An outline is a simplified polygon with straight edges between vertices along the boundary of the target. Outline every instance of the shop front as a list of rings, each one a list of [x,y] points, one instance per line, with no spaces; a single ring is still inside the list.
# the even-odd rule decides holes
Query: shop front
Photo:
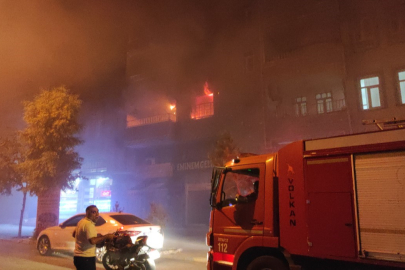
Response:
[[[86,207],[93,204],[97,205],[100,212],[107,212],[111,211],[111,200],[113,180],[105,175],[94,175],[85,180],[80,178],[76,179],[73,189],[69,189],[64,191],[61,191],[59,209],[59,223],[76,214],[85,212]]]

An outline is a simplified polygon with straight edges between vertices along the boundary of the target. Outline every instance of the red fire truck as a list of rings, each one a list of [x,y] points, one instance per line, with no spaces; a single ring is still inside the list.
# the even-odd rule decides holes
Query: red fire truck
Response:
[[[362,267],[394,267],[405,268],[405,129],[392,130],[300,141],[289,144],[276,153],[255,156],[236,158],[221,168],[215,167],[213,171],[211,195],[210,203],[212,207],[209,230],[206,240],[209,247],[207,269],[212,270],[226,269],[241,270],[270,269],[274,270],[313,269],[304,267],[307,262],[356,265]],[[356,269],[351,266],[343,269]]]

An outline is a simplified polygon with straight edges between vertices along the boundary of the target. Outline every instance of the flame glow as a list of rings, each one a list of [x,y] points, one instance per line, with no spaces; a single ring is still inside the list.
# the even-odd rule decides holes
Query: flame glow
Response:
[[[208,117],[214,115],[213,92],[209,89],[208,82],[205,82],[204,87],[204,95],[195,97],[195,103],[193,106],[192,110],[191,115],[190,114],[191,119],[200,119]]]
[[[213,96],[213,94],[210,90],[208,84],[208,82],[205,82],[204,87],[204,91],[205,95],[209,96]]]

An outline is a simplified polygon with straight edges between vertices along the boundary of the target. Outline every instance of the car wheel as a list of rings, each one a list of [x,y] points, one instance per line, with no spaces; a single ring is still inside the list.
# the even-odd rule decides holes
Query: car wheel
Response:
[[[48,237],[46,236],[42,236],[38,241],[37,248],[40,254],[40,255],[44,256],[49,255],[52,253],[50,241]]]

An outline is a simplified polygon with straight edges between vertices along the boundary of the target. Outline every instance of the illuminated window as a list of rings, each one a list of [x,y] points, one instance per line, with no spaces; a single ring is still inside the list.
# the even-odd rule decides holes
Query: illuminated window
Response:
[[[330,92],[326,93],[316,94],[317,106],[317,110],[318,114],[322,114],[326,112],[331,112],[333,111],[332,100],[332,96]]]
[[[213,94],[209,89],[208,87],[208,83],[206,82],[204,86],[204,95],[196,97],[194,106],[193,106],[191,114],[191,118],[194,119],[200,119],[208,117],[214,115]]]
[[[369,78],[361,79],[360,82],[361,92],[362,102],[362,106],[363,110],[368,110],[372,108],[376,108],[381,107],[380,92],[379,77],[371,77]]]
[[[297,116],[305,116],[307,114],[307,110],[306,97],[299,97],[295,99],[295,112]]]
[[[403,71],[398,73],[399,85],[401,99],[401,103],[404,104],[405,104],[405,71]]]

